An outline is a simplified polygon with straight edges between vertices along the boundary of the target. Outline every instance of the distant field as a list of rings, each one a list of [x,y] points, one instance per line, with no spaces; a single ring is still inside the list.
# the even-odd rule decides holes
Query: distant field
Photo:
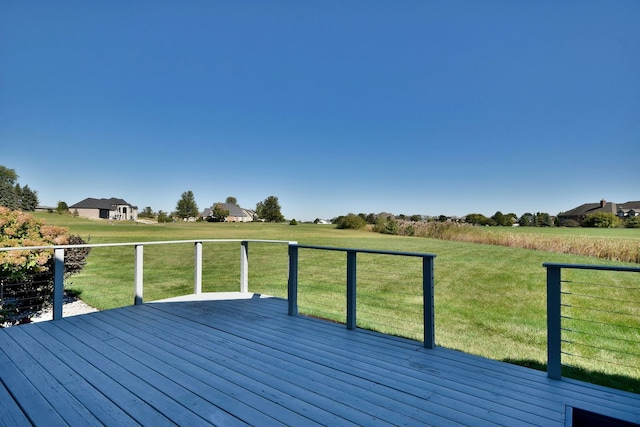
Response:
[[[541,367],[546,361],[546,271],[541,265],[545,262],[612,265],[631,265],[587,257],[508,247],[411,237],[390,236],[365,231],[339,230],[330,225],[302,224],[298,225],[251,223],[176,223],[151,225],[87,220],[53,214],[37,213],[49,224],[67,226],[70,232],[94,243],[202,239],[268,239],[297,241],[304,244],[428,253],[435,253],[436,341],[439,345],[500,360]],[[69,287],[78,292],[85,301],[102,309],[132,304],[133,248],[96,248],[91,252],[86,270],[70,279]],[[193,274],[193,245],[145,247],[145,301],[192,292]],[[268,246],[250,245],[250,291],[286,297],[286,246]],[[239,289],[238,273],[239,244],[204,246],[204,291],[235,291]],[[493,227],[485,232],[498,233],[538,233],[542,236],[586,236],[593,239],[636,240],[640,243],[640,230],[635,229],[509,228]],[[389,287],[381,299],[394,301],[394,287]],[[627,375],[636,378],[633,386],[640,392],[640,371]],[[398,285],[395,299],[408,290]],[[381,268],[372,260],[369,269]],[[400,320],[404,313],[395,309]],[[341,293],[336,304],[343,304]],[[342,272],[337,280],[345,280]]]

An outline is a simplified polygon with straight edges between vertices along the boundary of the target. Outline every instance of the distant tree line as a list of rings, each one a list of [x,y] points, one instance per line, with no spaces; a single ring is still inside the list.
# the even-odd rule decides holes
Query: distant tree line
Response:
[[[412,215],[408,216],[403,214],[397,215],[386,213],[375,214],[371,213],[367,214],[362,213],[356,214],[351,213],[334,218],[332,222],[338,229],[359,229],[369,226],[375,231],[387,234],[396,234],[398,227],[398,221],[423,222],[451,222],[481,226],[500,226],[547,227],[588,227],[611,228],[619,227],[640,228],[640,216],[624,220],[612,213],[595,213],[587,215],[583,221],[565,220],[560,222],[556,217],[544,212],[530,213],[525,213],[519,217],[513,213],[504,214],[498,211],[490,217],[477,213],[471,213],[461,218],[451,217],[443,215],[433,216]]]
[[[198,221],[207,220],[214,222],[223,222],[229,215],[229,210],[223,208],[222,204],[216,204],[213,208],[210,218],[203,218],[199,210],[193,191],[189,190],[182,193],[180,198],[177,202],[175,211],[168,213],[161,210],[155,213],[149,205],[137,214],[139,218],[155,219],[159,222],[172,222],[176,220],[181,220],[194,219]],[[281,208],[277,196],[269,196],[265,200],[258,202],[255,209],[256,215],[254,219],[269,222],[283,222],[285,219],[281,212]],[[230,196],[226,198],[225,203],[240,207],[236,197]]]

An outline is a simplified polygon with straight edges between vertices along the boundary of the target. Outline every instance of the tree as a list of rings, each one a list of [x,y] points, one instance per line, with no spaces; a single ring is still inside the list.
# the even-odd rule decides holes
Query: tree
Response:
[[[256,213],[259,219],[262,219],[267,222],[280,222],[284,221],[284,217],[281,213],[281,208],[277,197],[273,196],[269,196],[263,201],[257,203],[256,208]]]
[[[69,208],[66,202],[62,201],[58,201],[56,212],[60,215],[61,215],[68,212]]]
[[[14,170],[0,165],[0,206],[4,206],[12,210],[16,210],[20,208],[19,200],[15,190],[16,181],[18,176]]]
[[[227,210],[223,209],[222,205],[218,203],[219,204],[216,204],[211,214],[207,219],[208,221],[213,222],[224,222],[229,215],[229,210]]]
[[[522,226],[533,226],[534,224],[534,215],[530,213],[524,213],[518,220],[519,225]]]
[[[611,228],[616,227],[620,225],[620,219],[616,215],[612,213],[599,212],[587,215],[582,225],[586,227]]]
[[[380,214],[374,226],[373,231],[378,232],[384,234],[389,234],[393,235],[397,234],[398,230],[398,223],[392,215]]]
[[[164,223],[171,222],[172,220],[172,218],[165,212],[161,210],[159,211],[158,212],[157,219],[158,223]]]
[[[550,227],[554,226],[554,222],[552,217],[547,213],[545,213],[537,212],[534,221],[535,225],[539,227]]]
[[[195,217],[197,217],[199,213],[198,209],[193,192],[190,190],[182,193],[181,198],[177,203],[176,208],[176,215],[181,218],[184,219]]]
[[[475,225],[492,225],[493,223],[492,219],[488,218],[482,214],[475,213],[471,213],[466,216],[466,218],[465,222]]]
[[[17,210],[19,207],[19,201],[17,197],[15,192],[15,188],[11,185],[7,183],[0,182],[0,206],[5,207],[12,210]]]
[[[19,201],[20,207],[23,211],[34,211],[39,203],[36,191],[31,190],[28,185],[23,186],[25,187],[20,188],[19,184],[16,184],[16,193],[18,197]]]
[[[238,202],[236,198],[232,196],[228,196],[226,199],[225,203],[231,204],[235,206],[239,206]]]
[[[497,211],[491,218],[495,223],[496,225],[500,226],[504,226],[511,225],[511,220],[500,211]]]
[[[17,176],[15,169],[10,169],[0,165],[0,183],[7,184],[11,186],[14,186],[18,178],[18,174]]]
[[[336,224],[338,229],[360,229],[366,226],[366,220],[362,216],[353,214],[354,213],[350,213],[346,216],[341,216],[337,218]]]
[[[640,216],[634,216],[636,217],[631,217],[627,219],[624,225],[627,228],[640,228]]]
[[[146,206],[143,211],[138,214],[138,217],[147,218],[154,218],[155,216],[150,206]]]

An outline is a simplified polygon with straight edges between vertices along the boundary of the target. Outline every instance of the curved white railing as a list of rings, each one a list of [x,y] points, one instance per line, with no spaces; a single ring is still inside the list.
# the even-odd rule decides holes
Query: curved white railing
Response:
[[[141,242],[109,243],[89,244],[34,246],[12,247],[0,248],[0,251],[49,250],[54,250],[54,281],[53,304],[53,320],[62,319],[62,311],[64,291],[64,258],[65,250],[74,248],[123,247],[129,246],[135,248],[135,288],[134,305],[142,304],[143,300],[144,278],[143,274],[144,256],[144,247],[152,245],[185,244],[194,243],[194,294],[200,294],[202,290],[202,243],[220,243],[239,242],[241,247],[240,264],[240,293],[248,293],[248,246],[250,242],[259,243],[296,244],[297,242],[291,241],[248,239],[195,239],[193,240],[153,241]]]

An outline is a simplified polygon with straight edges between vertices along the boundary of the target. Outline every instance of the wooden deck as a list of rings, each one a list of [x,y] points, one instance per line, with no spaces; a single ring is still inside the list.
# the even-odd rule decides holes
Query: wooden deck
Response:
[[[573,406],[636,422],[640,419],[640,396],[570,380],[548,380],[545,373],[440,348],[427,351],[420,343],[361,330],[351,331],[339,325],[300,316],[287,316],[286,300],[255,297],[251,299],[152,303],[0,330],[0,424],[5,425],[208,425],[337,425],[423,425],[446,426],[452,425],[565,426],[566,406]]]

